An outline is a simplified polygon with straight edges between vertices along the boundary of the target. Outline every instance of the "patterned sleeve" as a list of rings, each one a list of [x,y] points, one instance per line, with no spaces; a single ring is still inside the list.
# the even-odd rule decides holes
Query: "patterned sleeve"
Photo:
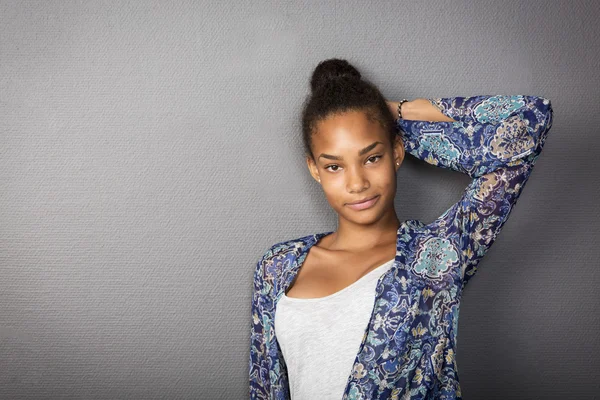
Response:
[[[398,120],[399,134],[403,136],[406,152],[430,164],[466,173],[473,179],[464,191],[460,199],[427,227],[448,240],[457,251],[463,285],[476,273],[478,263],[496,239],[529,178],[533,167],[542,149],[552,123],[553,115],[550,100],[534,96],[475,96],[432,99],[428,100],[447,116],[453,118],[456,122],[437,122]]]
[[[250,399],[269,399],[270,387],[270,377],[268,363],[267,338],[268,332],[265,332],[265,326],[264,317],[262,312],[266,296],[268,295],[269,283],[265,281],[265,268],[266,252],[257,263],[253,278],[253,293],[251,307],[250,351],[249,364],[249,389]]]

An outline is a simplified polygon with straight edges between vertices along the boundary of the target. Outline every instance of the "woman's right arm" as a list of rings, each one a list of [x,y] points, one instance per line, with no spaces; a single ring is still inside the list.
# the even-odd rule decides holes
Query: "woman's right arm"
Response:
[[[269,399],[270,387],[270,378],[268,361],[267,342],[267,338],[268,332],[265,332],[265,316],[263,311],[263,307],[265,303],[266,290],[264,277],[266,253],[257,263],[253,276],[253,292],[251,308],[251,314],[252,320],[251,324],[250,341],[249,376],[249,389],[250,399]]]

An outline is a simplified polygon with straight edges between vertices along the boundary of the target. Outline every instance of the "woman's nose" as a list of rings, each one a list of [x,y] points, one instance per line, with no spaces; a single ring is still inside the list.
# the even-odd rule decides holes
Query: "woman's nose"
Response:
[[[355,169],[353,170],[349,170],[349,174],[346,174],[347,180],[347,188],[348,192],[353,193],[359,193],[369,188],[369,183],[364,173],[359,169]]]

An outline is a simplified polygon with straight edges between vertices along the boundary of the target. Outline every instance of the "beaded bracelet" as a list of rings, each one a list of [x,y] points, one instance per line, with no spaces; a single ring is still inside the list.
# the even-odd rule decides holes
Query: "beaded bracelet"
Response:
[[[402,119],[401,111],[401,107],[403,103],[409,101],[406,99],[402,99],[398,104],[398,119]]]

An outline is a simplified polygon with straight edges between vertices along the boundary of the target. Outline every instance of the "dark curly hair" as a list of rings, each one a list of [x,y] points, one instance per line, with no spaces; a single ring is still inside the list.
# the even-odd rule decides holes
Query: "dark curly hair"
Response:
[[[302,123],[303,139],[306,155],[314,159],[312,152],[312,136],[316,131],[317,124],[332,114],[355,110],[364,111],[369,120],[379,122],[384,129],[389,134],[390,144],[394,144],[394,139],[397,133],[396,120],[389,109],[385,99],[379,90],[371,83],[362,78],[358,70],[345,60],[333,58],[319,62],[313,73],[310,82],[312,92],[305,100],[302,113]]]

